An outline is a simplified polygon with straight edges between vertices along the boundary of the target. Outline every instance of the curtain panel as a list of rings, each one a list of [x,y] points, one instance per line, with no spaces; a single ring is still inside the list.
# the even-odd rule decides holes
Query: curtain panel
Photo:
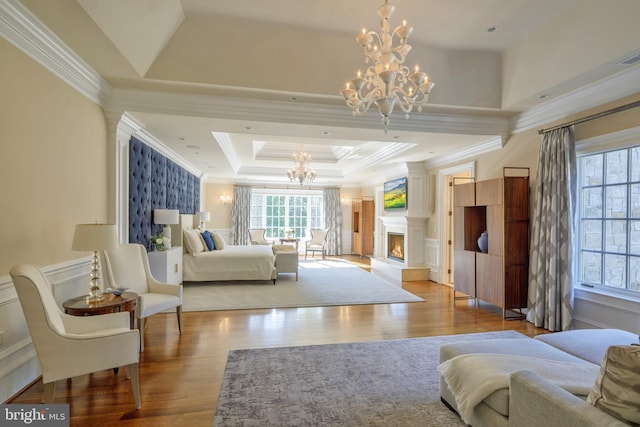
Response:
[[[250,245],[251,243],[248,232],[250,228],[250,219],[251,199],[252,191],[250,186],[235,185],[233,189],[233,196],[231,212],[231,227],[230,234],[231,244],[236,245]]]
[[[572,127],[564,127],[543,134],[539,155],[535,195],[536,202],[531,237],[527,320],[537,326],[552,331],[559,331],[571,329],[573,321],[573,256],[570,243],[576,238],[574,220],[576,205],[576,168],[575,145]]]
[[[323,191],[323,195],[325,227],[328,231],[326,239],[326,254],[334,256],[341,255],[341,248],[342,244],[341,239],[341,231],[342,215],[340,203],[340,193],[338,188],[325,188]]]

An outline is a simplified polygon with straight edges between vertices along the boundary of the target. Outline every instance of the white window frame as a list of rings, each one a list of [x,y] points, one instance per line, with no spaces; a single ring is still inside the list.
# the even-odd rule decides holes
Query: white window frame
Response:
[[[291,196],[323,197],[323,190],[310,190],[304,189],[300,190],[267,188],[254,188],[252,191],[252,201],[254,195],[262,195],[283,196],[287,198]],[[309,239],[308,230],[312,228],[316,228],[312,215],[313,211],[311,201],[310,199],[309,202],[307,216],[307,226],[303,235],[298,234],[294,237],[300,238],[302,240]],[[267,228],[265,220],[266,216],[266,202],[262,207],[262,219],[259,225],[252,221],[252,227],[259,228]],[[320,224],[319,228],[324,228],[324,222],[323,201],[320,207],[321,211],[319,220]],[[266,236],[267,240],[275,240],[281,237],[284,237],[284,231],[278,236]],[[288,209],[288,201],[284,204]],[[253,212],[251,212],[251,219],[253,219]],[[286,230],[286,224],[284,230]]]
[[[580,170],[578,170],[577,203],[575,216],[577,225],[576,230],[576,244],[574,245],[575,267],[576,289],[580,291],[593,292],[601,294],[614,296],[633,301],[640,301],[640,291],[636,291],[597,284],[583,283],[580,281],[581,275],[581,267],[582,231],[581,227],[582,223],[582,201],[580,176]],[[637,127],[592,138],[581,140],[576,142],[576,155],[578,159],[588,155],[603,153],[631,148],[640,146],[640,127]],[[578,167],[580,163],[578,160]]]

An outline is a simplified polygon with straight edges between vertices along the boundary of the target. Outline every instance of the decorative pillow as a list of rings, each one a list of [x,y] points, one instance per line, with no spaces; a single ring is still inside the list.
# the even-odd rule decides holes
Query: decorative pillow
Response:
[[[184,243],[187,251],[191,254],[196,254],[204,251],[204,245],[198,230],[185,230],[183,234],[184,238]]]
[[[216,232],[212,232],[212,236],[214,244],[216,249],[220,250],[224,249],[225,245],[225,242],[223,238],[220,234]]]
[[[209,251],[213,251],[215,248],[213,237],[210,231],[206,230],[205,231],[201,233],[202,238],[203,238],[206,245],[206,247]]]
[[[587,398],[587,402],[591,404],[612,416],[626,422],[640,424],[640,346],[636,345],[614,346],[609,347],[602,362],[599,374],[594,386]]]

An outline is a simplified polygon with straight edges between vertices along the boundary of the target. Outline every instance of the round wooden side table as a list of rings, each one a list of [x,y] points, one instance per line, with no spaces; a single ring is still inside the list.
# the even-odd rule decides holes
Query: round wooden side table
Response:
[[[109,293],[104,294],[104,300],[97,302],[88,302],[88,296],[84,295],[67,300],[62,305],[66,314],[77,316],[88,316],[113,313],[128,311],[130,315],[130,325],[131,329],[135,329],[135,310],[137,302],[138,294],[131,292],[124,292],[119,296]]]

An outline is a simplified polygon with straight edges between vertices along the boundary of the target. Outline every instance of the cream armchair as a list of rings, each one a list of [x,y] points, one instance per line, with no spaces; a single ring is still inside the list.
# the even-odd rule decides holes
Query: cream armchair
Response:
[[[95,372],[124,366],[131,381],[136,408],[141,408],[138,377],[139,347],[139,331],[130,329],[129,313],[124,312],[84,317],[73,316],[63,313],[55,302],[49,283],[38,267],[31,265],[21,265],[13,267],[10,272],[31,336],[41,368],[44,387],[44,402],[51,405],[54,401],[56,381]]]
[[[248,230],[250,239],[252,245],[272,245],[272,243],[264,238],[267,229],[261,228],[257,229],[250,229]]]
[[[122,244],[118,249],[103,251],[104,267],[108,281],[112,288],[123,287],[139,295],[135,314],[138,321],[138,328],[140,332],[140,351],[144,351],[144,335],[145,319],[154,314],[175,308],[177,316],[179,333],[182,334],[182,285],[163,283],[156,280],[151,274],[146,249],[140,244]]]
[[[310,229],[311,236],[311,240],[306,243],[305,255],[305,259],[307,258],[307,254],[310,250],[312,252],[312,256],[315,256],[315,252],[321,252],[323,260],[325,258],[326,248],[326,238],[328,231],[327,229]]]

